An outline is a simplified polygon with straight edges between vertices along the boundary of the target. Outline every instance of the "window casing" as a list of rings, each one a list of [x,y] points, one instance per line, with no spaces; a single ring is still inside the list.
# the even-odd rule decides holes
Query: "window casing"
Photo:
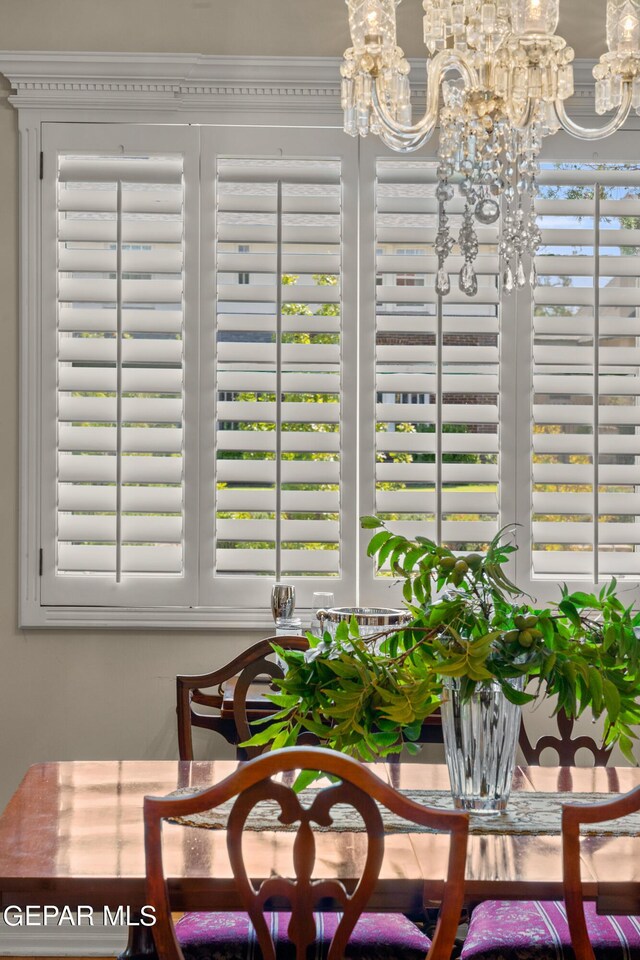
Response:
[[[482,288],[495,293],[475,313],[464,300],[443,312],[439,346],[428,235],[400,237],[392,254],[379,235],[379,192],[375,174],[385,165],[407,164],[404,183],[419,183],[430,161],[428,155],[404,161],[369,141],[360,148],[338,131],[185,127],[48,123],[43,125],[44,171],[40,217],[41,295],[41,383],[36,383],[40,437],[37,473],[38,540],[42,550],[42,577],[35,573],[31,607],[47,611],[47,623],[94,622],[97,610],[102,623],[170,624],[175,613],[182,624],[205,625],[220,619],[240,625],[249,621],[228,612],[244,610],[253,623],[268,625],[268,595],[275,569],[270,567],[257,576],[216,568],[216,523],[232,520],[220,506],[218,484],[229,482],[216,475],[220,451],[239,421],[227,418],[227,405],[238,403],[238,390],[222,381],[219,375],[240,370],[221,368],[220,344],[220,272],[245,296],[262,272],[240,262],[221,271],[218,221],[218,173],[224,163],[250,159],[339,160],[342,211],[339,363],[341,420],[339,460],[323,461],[339,465],[339,576],[290,576],[282,566],[283,576],[297,583],[300,607],[306,606],[313,589],[331,589],[340,603],[399,603],[399,595],[388,578],[375,577],[364,553],[369,534],[358,530],[358,515],[380,511],[408,533],[424,532],[460,547],[481,542],[503,523],[520,522],[515,574],[519,584],[541,598],[557,596],[557,576],[544,576],[535,566],[534,548],[539,541],[540,503],[534,472],[540,467],[532,419],[535,378],[545,372],[532,366],[535,354],[548,346],[529,321],[531,301],[527,292],[503,302],[497,292],[491,237],[485,240]],[[104,280],[104,270],[62,269],[58,259],[57,168],[51,152],[72,156],[87,153],[142,157],[179,156],[183,167],[182,375],[181,420],[129,420],[124,401],[176,400],[177,392],[163,390],[161,396],[122,396],[121,430],[181,430],[181,478],[152,488],[153,481],[121,481],[122,546],[177,543],[182,554],[179,571],[128,570],[121,557],[120,578],[115,570],[86,572],[59,569],[57,540],[71,527],[58,515],[71,513],[76,526],[67,542],[77,546],[77,517],[92,516],[103,529],[83,529],[84,546],[93,546],[92,536],[111,529],[112,502],[95,500],[91,510],[81,511],[82,503],[61,497],[59,483],[86,484],[61,479],[58,440],[62,424],[101,424],[95,430],[113,430],[112,409],[77,420],[73,393],[60,398],[60,340],[95,337],[63,337],[50,305],[59,301],[59,280],[79,279],[58,274],[86,273],[85,280]],[[600,151],[603,164],[633,158],[632,134],[619,134]],[[584,161],[583,146],[556,136],[547,146],[571,164]],[[123,282],[159,281],[164,269],[149,270],[141,259],[128,265]],[[634,431],[620,433],[625,449],[613,451],[619,467],[635,467]],[[154,524],[159,513],[172,537],[145,540],[144,521]],[[158,253],[144,238],[128,244],[127,256]],[[155,492],[140,511],[131,490],[145,485]],[[633,396],[635,371],[629,354],[625,363],[626,396]],[[237,261],[255,256],[252,245],[236,240]],[[379,334],[385,323],[393,336],[404,333],[416,339],[393,343]],[[305,508],[303,524],[314,522],[317,513],[334,525],[335,509],[319,510],[310,519]],[[576,571],[574,585],[590,584],[593,567]],[[635,487],[624,491],[626,517],[634,517],[629,498],[635,498]],[[480,424],[478,405],[494,410],[493,420]],[[270,511],[268,516],[241,517],[241,521],[275,524]],[[600,449],[600,468],[609,467],[610,452]],[[282,509],[281,525],[298,521]],[[403,275],[424,280],[424,284],[403,283]],[[391,384],[385,381],[398,376],[412,383]],[[24,612],[23,623],[44,622]],[[281,368],[281,377],[306,372]],[[480,339],[464,344],[463,332]],[[27,560],[37,572],[38,554]],[[130,368],[123,349],[123,375]],[[452,389],[459,379],[469,389]],[[375,262],[394,255],[399,262]],[[431,422],[440,429],[416,429]],[[483,378],[482,390],[469,379]],[[635,557],[635,548],[617,551]],[[303,289],[301,270],[295,293]],[[465,360],[463,349],[475,352]],[[629,569],[629,587],[636,579]],[[134,448],[126,455],[146,453]],[[273,379],[273,365],[265,372]],[[159,393],[139,390],[124,393]]]

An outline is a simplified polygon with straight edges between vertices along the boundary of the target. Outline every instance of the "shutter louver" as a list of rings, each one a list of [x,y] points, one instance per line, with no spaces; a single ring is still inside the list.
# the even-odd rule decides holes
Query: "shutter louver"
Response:
[[[341,163],[336,160],[265,160],[236,158],[217,161],[216,509],[215,575],[264,576],[336,576],[340,575],[341,385]]]
[[[638,458],[640,449],[640,166],[608,163],[544,164],[536,207],[544,240],[537,262],[540,283],[534,295],[533,511],[533,575],[593,580],[640,575],[640,491]]]
[[[459,291],[457,274],[464,262],[456,245],[448,264],[451,274],[451,292],[443,301],[440,317],[435,285],[436,264],[435,239],[438,226],[437,163],[384,160],[377,161],[376,218],[377,319],[376,324],[376,513],[393,523],[393,529],[410,536],[425,535],[461,551],[489,542],[498,530],[498,382],[499,318],[497,278],[497,228],[477,226],[480,251],[476,264],[479,282],[478,294],[471,299]],[[446,204],[454,237],[458,235],[463,209],[461,201]]]
[[[58,157],[57,214],[58,265],[57,462],[57,574],[98,574],[119,580],[123,574],[183,574],[183,158],[156,156],[75,155],[65,152]]]

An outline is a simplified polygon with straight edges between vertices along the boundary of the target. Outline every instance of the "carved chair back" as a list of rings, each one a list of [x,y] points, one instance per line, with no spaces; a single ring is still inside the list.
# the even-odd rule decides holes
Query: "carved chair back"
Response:
[[[250,647],[225,666],[205,675],[177,677],[177,714],[179,754],[181,760],[194,760],[192,727],[199,727],[217,732],[233,743],[239,744],[250,738],[255,730],[251,728],[248,701],[251,684],[259,677],[278,678],[283,676],[281,666],[267,658],[273,654],[272,643],[278,643],[283,649],[305,651],[308,647],[308,640],[301,636],[266,638]],[[228,683],[232,684],[232,714],[226,718],[222,714],[225,696],[224,686]],[[245,759],[257,756],[265,747],[252,747],[239,750],[239,758]],[[204,706],[217,712],[207,713],[194,709],[194,705]],[[271,711],[269,703],[264,701],[264,715],[276,711],[276,706]]]
[[[171,907],[163,869],[161,824],[164,818],[184,817],[204,812],[236,797],[228,817],[227,834],[228,852],[240,900],[250,916],[264,960],[275,960],[275,946],[264,913],[270,903],[286,901],[292,914],[288,934],[298,960],[306,960],[308,948],[317,937],[312,913],[321,902],[333,901],[342,914],[329,948],[328,960],[342,960],[352,932],[376,885],[384,854],[384,827],[377,801],[399,816],[450,835],[449,860],[441,912],[427,960],[449,960],[463,903],[468,824],[467,813],[430,809],[411,801],[379,778],[362,764],[343,754],[321,748],[292,747],[265,754],[249,762],[220,783],[188,798],[145,798],[144,813],[147,874],[147,902],[155,906],[157,921],[153,933],[160,960],[184,960],[171,919]],[[313,879],[316,856],[313,824],[326,828],[332,824],[331,809],[337,804],[349,804],[363,819],[367,835],[365,862],[352,893],[337,879]],[[293,842],[294,879],[273,875],[259,883],[250,877],[244,861],[242,839],[248,816],[257,804],[266,799],[275,801],[281,810],[280,823],[298,825]],[[295,769],[320,771],[338,781],[313,792],[313,801],[303,804],[292,788],[271,778]]]
[[[520,730],[519,745],[527,765],[532,766],[540,765],[543,751],[550,748],[556,752],[559,766],[575,766],[578,751],[582,749],[588,750],[593,758],[593,766],[606,766],[610,757],[612,748],[604,746],[589,736],[579,736],[573,738],[574,720],[568,717],[564,710],[560,710],[556,717],[558,730],[558,736],[546,735],[542,737],[533,745],[529,739],[523,720]]]
[[[640,811],[640,786],[615,800],[602,803],[586,805],[564,805],[562,812],[563,871],[564,894],[568,923],[576,960],[595,960],[593,948],[588,935],[584,906],[581,872],[580,837],[580,825],[605,822]],[[637,914],[639,909],[637,898],[629,903],[628,912]],[[616,897],[616,912],[621,914],[620,901]],[[607,913],[604,905],[598,908]],[[625,879],[621,878],[621,887]]]

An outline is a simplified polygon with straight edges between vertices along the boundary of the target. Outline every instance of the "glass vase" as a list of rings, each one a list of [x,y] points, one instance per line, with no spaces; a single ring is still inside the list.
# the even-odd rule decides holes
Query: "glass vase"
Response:
[[[506,808],[510,794],[521,718],[521,707],[508,702],[498,682],[480,685],[468,701],[463,703],[460,692],[460,681],[456,678],[445,678],[441,712],[445,751],[455,808],[487,814],[498,814]],[[511,681],[514,688],[523,689],[524,680]]]

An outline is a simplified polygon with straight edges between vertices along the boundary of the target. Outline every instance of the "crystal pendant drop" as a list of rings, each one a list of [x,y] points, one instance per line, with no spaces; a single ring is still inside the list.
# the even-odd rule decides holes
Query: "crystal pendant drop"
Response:
[[[537,286],[538,280],[536,268],[534,263],[532,260],[530,275],[530,284],[532,289],[535,289]]]
[[[479,201],[475,209],[475,215],[477,220],[481,223],[486,225],[490,225],[496,222],[500,214],[500,208],[498,203],[494,199],[486,198]]]
[[[477,293],[478,287],[477,275],[474,270],[471,262],[467,261],[464,265],[460,273],[459,285],[462,292],[469,296],[473,296]]]
[[[516,279],[518,287],[523,287],[526,282],[526,278],[524,269],[523,264],[521,260],[519,260],[518,265]]]
[[[441,181],[436,188],[436,197],[439,202],[446,202],[454,198],[454,190],[453,186],[445,181]]]
[[[514,282],[513,273],[510,266],[507,266],[503,278],[503,285],[504,289],[508,292],[512,292],[514,288]]]
[[[445,296],[449,294],[450,290],[450,281],[449,274],[444,267],[441,266],[438,270],[436,278],[436,293],[440,296]]]

